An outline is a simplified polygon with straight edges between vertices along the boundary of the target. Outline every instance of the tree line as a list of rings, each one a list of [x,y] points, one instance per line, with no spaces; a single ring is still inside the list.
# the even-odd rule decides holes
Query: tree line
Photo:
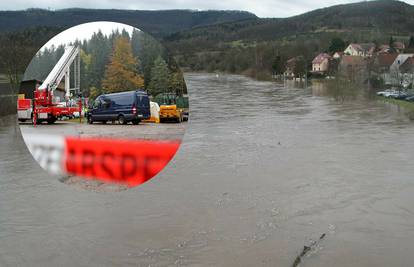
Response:
[[[317,54],[324,52],[332,54],[336,52],[343,51],[351,43],[373,43],[379,46],[383,44],[390,44],[391,50],[393,43],[397,40],[388,34],[380,33],[368,35],[360,35],[356,32],[339,33],[333,32],[326,32],[322,33],[313,33],[298,35],[267,41],[251,41],[241,40],[225,42],[208,43],[197,37],[187,39],[171,41],[166,41],[166,47],[170,49],[176,56],[177,63],[184,69],[195,71],[222,72],[242,74],[250,76],[257,79],[271,79],[272,75],[277,75],[282,74],[286,69],[286,63],[289,59],[296,58],[297,62],[294,72],[300,76],[305,74],[312,66],[312,61]],[[398,41],[403,41],[406,46],[405,52],[414,53],[414,37],[404,36],[398,36]]]
[[[5,33],[0,34],[0,73],[6,75],[9,86],[12,91],[17,92],[17,88],[19,87],[24,72],[33,56],[34,56],[41,46],[56,34],[62,30],[60,27],[34,27],[22,31]]]
[[[71,44],[80,47],[80,79],[81,89],[84,96],[94,98],[98,95],[105,93],[133,90],[140,88],[147,90],[151,95],[155,96],[161,93],[174,93],[178,95],[186,94],[187,90],[182,73],[171,55],[165,50],[161,44],[149,35],[135,29],[131,34],[124,30],[120,32],[115,31],[108,35],[105,35],[100,31],[95,32],[89,40],[77,40]],[[29,64],[24,76],[24,80],[29,80],[33,79],[44,80],[57,62],[63,54],[65,49],[62,44],[56,47],[52,45],[51,47],[45,48],[38,52]]]

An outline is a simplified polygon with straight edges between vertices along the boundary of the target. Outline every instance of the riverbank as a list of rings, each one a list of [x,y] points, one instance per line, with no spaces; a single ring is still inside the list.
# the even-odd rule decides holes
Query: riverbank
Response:
[[[414,102],[411,102],[403,100],[396,99],[384,97],[382,96],[377,96],[377,98],[378,100],[386,103],[390,103],[396,105],[397,105],[405,110],[410,114],[410,118],[414,119]]]
[[[182,72],[197,74],[209,74],[230,75],[240,75],[257,80],[258,81],[273,81],[276,79],[272,78],[272,74],[268,71],[257,71],[253,69],[249,69],[239,72],[232,72],[220,70],[213,70],[215,71],[207,70],[193,70],[190,68],[181,67]]]

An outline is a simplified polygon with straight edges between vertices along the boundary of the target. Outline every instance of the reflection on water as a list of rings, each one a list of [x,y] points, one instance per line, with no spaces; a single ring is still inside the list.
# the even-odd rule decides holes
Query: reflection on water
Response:
[[[318,91],[316,84],[306,89],[287,85],[256,81],[240,76],[219,76],[204,74],[187,74],[186,79],[191,99],[191,121],[179,153],[161,175],[141,187],[124,192],[101,194],[75,190],[60,183],[54,178],[47,176],[29,156],[12,119],[0,127],[1,157],[0,176],[0,265],[61,266],[149,266],[189,265],[194,266],[290,266],[304,246],[319,238],[323,232],[327,234],[320,246],[303,263],[307,266],[412,266],[411,253],[414,242],[413,174],[414,124],[402,111],[383,103],[358,97],[353,100],[339,101]]]
[[[366,86],[354,84],[347,80],[339,79],[332,79],[328,80],[317,80],[312,82],[311,86],[313,95],[318,96],[326,96],[330,97],[339,102],[352,101],[362,98],[365,100],[373,100],[375,95],[375,91],[371,89]]]
[[[341,106],[341,110],[351,109],[359,112],[364,111],[367,117],[372,116],[367,114],[374,112],[379,113],[386,110],[387,114],[398,114],[403,115],[398,119],[407,120],[414,120],[414,112],[397,104],[378,99],[375,89],[362,85],[356,85],[344,80],[324,80],[322,81],[313,81],[310,86],[313,96],[324,96],[332,99],[340,103],[348,102],[346,104]],[[356,109],[355,105],[359,105],[360,107]],[[378,103],[382,101],[382,105]],[[296,84],[292,85],[296,87]],[[381,111],[380,109],[386,109]]]

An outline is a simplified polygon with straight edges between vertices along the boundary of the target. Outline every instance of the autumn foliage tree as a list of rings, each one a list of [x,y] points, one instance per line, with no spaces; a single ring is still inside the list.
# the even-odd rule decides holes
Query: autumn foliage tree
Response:
[[[139,67],[139,63],[137,58],[133,54],[131,44],[127,38],[123,37],[119,37],[119,38],[115,40],[113,50],[110,61],[106,68],[104,78],[102,81],[102,86],[105,92],[111,93],[114,92],[119,92],[123,91],[134,90],[138,88],[143,88],[144,84],[144,80],[142,76],[138,74]]]

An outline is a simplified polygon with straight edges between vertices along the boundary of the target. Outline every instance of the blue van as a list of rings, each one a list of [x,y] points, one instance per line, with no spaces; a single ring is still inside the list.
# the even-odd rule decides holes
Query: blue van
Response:
[[[126,124],[131,121],[135,126],[142,120],[150,118],[150,101],[147,93],[142,90],[135,90],[137,91],[132,91],[108,94],[98,96],[89,110],[86,115],[88,123],[91,124],[94,122],[101,122],[105,124],[108,121],[117,121],[121,124]]]

